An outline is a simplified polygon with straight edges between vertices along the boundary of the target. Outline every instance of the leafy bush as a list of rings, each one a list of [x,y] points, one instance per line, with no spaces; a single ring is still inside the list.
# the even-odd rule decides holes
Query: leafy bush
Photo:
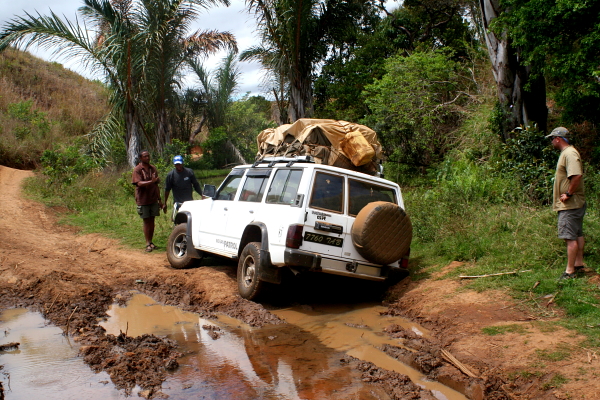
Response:
[[[399,55],[389,58],[385,64],[386,73],[381,79],[366,87],[364,94],[366,103],[372,112],[363,122],[378,132],[379,137],[391,160],[408,164],[427,167],[440,161],[454,140],[452,133],[460,123],[465,106],[469,103],[470,98],[467,94],[470,82],[463,78],[463,65],[452,60],[442,51],[416,52],[407,57]]]
[[[56,183],[62,186],[70,185],[78,178],[85,175],[94,169],[104,167],[97,160],[87,156],[81,152],[78,146],[72,145],[63,149],[47,150],[42,154],[41,161],[44,175],[48,177],[47,181],[50,185]]]
[[[559,154],[549,146],[549,142],[539,130],[535,127],[518,128],[511,133],[510,137],[502,147],[501,159],[496,163],[496,167],[499,172],[517,181],[517,187],[522,188],[530,200],[537,203],[546,204],[550,201],[556,162]]]

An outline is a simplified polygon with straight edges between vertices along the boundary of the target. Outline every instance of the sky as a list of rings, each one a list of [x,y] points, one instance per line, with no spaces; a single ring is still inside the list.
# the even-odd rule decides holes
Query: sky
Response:
[[[236,38],[239,50],[243,51],[256,44],[255,22],[245,9],[245,0],[230,0],[231,5],[227,7],[221,6],[203,10],[192,29],[208,30],[227,31],[233,34]],[[38,12],[43,16],[50,15],[50,10],[62,18],[75,22],[78,8],[83,5],[83,0],[0,0],[0,28],[16,16],[24,16],[26,11],[36,17]],[[262,71],[258,62],[240,62],[238,66],[241,72],[238,91],[238,97],[248,92],[252,95],[262,94],[259,86],[262,78]],[[83,68],[77,60],[66,60],[56,56],[52,56],[52,51],[30,47],[28,51],[40,58],[61,63],[66,67],[90,79],[101,79],[101,76],[94,76]],[[226,55],[224,51],[206,59],[205,66],[212,71]],[[194,85],[194,79],[192,75],[187,75],[184,85]]]

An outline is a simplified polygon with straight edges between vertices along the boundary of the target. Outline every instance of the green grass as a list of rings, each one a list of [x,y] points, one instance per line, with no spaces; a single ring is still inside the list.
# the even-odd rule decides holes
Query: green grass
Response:
[[[548,382],[544,383],[541,387],[542,390],[548,390],[552,388],[559,388],[570,380],[561,374],[555,374]]]
[[[507,184],[485,167],[465,167],[464,162],[458,162],[454,165],[440,167],[437,171],[450,170],[446,177],[439,177],[442,172],[426,186],[403,187],[405,205],[413,224],[413,236],[410,265],[412,280],[426,279],[453,261],[464,261],[463,265],[446,274],[442,279],[458,279],[459,275],[482,275],[518,271],[519,273],[461,281],[461,288],[482,291],[495,289],[510,293],[517,301],[518,306],[541,317],[556,317],[566,315],[552,326],[561,325],[588,337],[583,346],[600,347],[600,287],[583,274],[577,279],[564,282],[557,281],[566,266],[566,244],[557,237],[557,216],[548,205],[535,204],[519,194],[518,188],[506,193]],[[584,222],[584,230],[586,239],[585,262],[592,271],[598,270],[600,263],[600,223],[599,196],[591,189],[587,192],[588,210]],[[546,306],[551,299],[553,307]]]
[[[524,334],[528,332],[523,326],[516,324],[511,324],[509,325],[491,326],[482,328],[482,332],[487,335],[493,336],[498,335],[509,333],[513,333]]]

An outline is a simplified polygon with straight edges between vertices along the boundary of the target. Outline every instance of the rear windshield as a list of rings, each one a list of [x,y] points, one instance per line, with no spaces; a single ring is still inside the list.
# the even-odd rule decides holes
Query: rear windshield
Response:
[[[361,209],[369,203],[377,201],[383,201],[397,203],[395,190],[391,188],[381,186],[368,182],[360,181],[352,179],[349,179],[349,215],[357,216]]]

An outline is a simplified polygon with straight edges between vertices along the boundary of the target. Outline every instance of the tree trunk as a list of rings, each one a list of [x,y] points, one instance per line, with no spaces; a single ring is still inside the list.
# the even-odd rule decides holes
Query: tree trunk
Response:
[[[237,163],[243,164],[247,164],[247,163],[245,159],[237,147],[228,139],[226,142],[227,146],[230,150],[233,156]]]
[[[125,116],[126,124],[126,147],[128,163],[131,168],[135,167],[136,163],[140,150],[140,143],[139,138],[140,134],[136,116],[133,112],[127,112]]]
[[[163,107],[157,109],[157,120],[156,143],[156,149],[161,155],[166,144],[170,143],[171,139],[168,118],[166,109]]]
[[[498,99],[501,107],[506,114],[506,119],[502,127],[502,137],[505,141],[512,130],[520,125],[528,126],[535,122],[542,131],[546,131],[547,121],[547,115],[545,81],[543,77],[530,82],[531,91],[524,91],[525,85],[530,81],[531,67],[521,64],[518,50],[511,45],[507,32],[503,32],[499,37],[489,29],[490,23],[504,11],[500,7],[500,0],[480,0],[480,4],[485,32],[486,43],[493,70],[494,77],[498,88]]]
[[[314,111],[312,89],[312,82],[310,77],[299,76],[291,78],[290,93],[290,98],[288,110],[288,116],[290,123],[292,123],[301,118],[307,118],[312,117]]]

